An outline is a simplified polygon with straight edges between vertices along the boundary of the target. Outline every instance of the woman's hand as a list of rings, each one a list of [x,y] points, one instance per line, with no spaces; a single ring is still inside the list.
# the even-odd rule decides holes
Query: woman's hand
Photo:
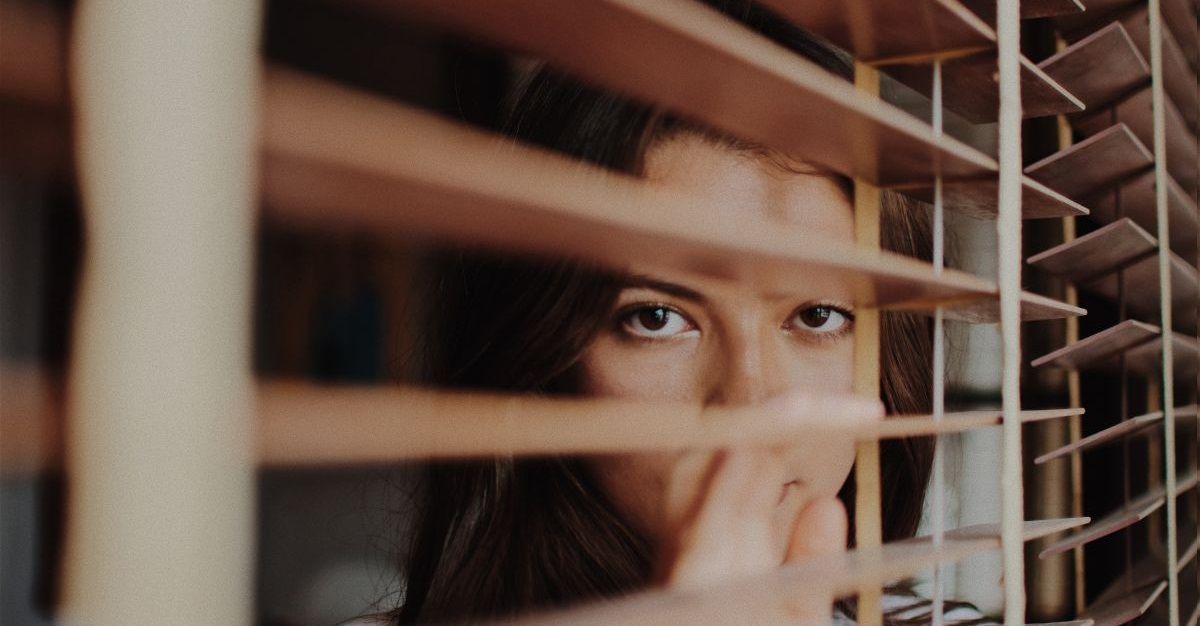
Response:
[[[741,448],[730,450],[688,453],[677,466],[667,500],[667,528],[659,566],[662,583],[676,589],[696,589],[772,571],[785,563],[845,551],[848,522],[844,508],[835,497],[808,499],[803,493],[787,493],[798,486],[787,486],[782,449]],[[812,586],[792,597],[780,597],[774,605],[756,607],[755,623],[806,624],[828,626],[831,616],[832,592],[818,588],[827,581],[812,581]]]

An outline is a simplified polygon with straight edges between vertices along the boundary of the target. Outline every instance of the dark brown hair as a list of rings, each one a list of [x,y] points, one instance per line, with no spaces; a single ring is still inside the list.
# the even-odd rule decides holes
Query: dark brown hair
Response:
[[[404,570],[406,581],[402,604],[389,616],[398,624],[492,618],[616,595],[644,587],[651,577],[654,548],[610,502],[579,458],[510,459],[428,464],[419,494],[419,517]],[[446,387],[556,394],[576,393],[575,364],[605,320],[622,282],[618,276],[577,262],[534,260],[460,252],[446,254],[439,264],[428,335],[436,349],[429,358],[428,382]],[[512,137],[619,171],[641,175],[647,147],[676,133],[699,133],[735,150],[746,150],[769,157],[781,155],[651,107],[598,90],[552,71],[540,70],[523,85],[505,129]],[[890,414],[930,411],[931,328],[928,319],[887,312],[882,317],[882,398]],[[932,457],[932,443],[924,439],[885,441],[882,449],[885,541],[913,535],[919,521]],[[848,78],[852,69],[846,60],[782,20],[749,4],[717,8],[831,71]],[[930,258],[928,214],[893,194],[885,193],[881,216],[884,248],[912,256]],[[854,485],[850,479],[839,494],[853,519]]]

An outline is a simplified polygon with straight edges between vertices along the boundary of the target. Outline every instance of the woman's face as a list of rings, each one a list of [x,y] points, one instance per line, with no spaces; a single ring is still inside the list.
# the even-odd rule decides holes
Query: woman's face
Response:
[[[851,391],[854,327],[850,285],[834,277],[818,274],[806,276],[791,293],[760,293],[747,286],[677,273],[633,268],[633,275],[618,296],[608,322],[584,353],[581,364],[584,394],[705,404],[755,404],[788,390],[808,388],[827,393]],[[850,202],[836,182],[822,175],[790,173],[763,158],[722,147],[694,135],[682,135],[654,145],[646,155],[646,177],[651,184],[684,191],[750,220],[768,220],[824,240],[853,241],[853,217]],[[592,459],[591,464],[602,485],[619,508],[654,538],[662,537],[661,510],[679,454],[664,452],[605,456]],[[836,495],[853,463],[853,445],[806,450],[802,441],[785,453],[788,480],[781,484],[776,528],[781,560],[788,523],[811,497]]]

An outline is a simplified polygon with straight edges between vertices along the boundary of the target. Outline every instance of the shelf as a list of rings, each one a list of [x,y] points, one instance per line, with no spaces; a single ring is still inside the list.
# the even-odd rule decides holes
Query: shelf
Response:
[[[1157,240],[1129,218],[1123,218],[1097,230],[1032,256],[1027,260],[1028,264],[1071,282],[1080,282],[1117,271],[1122,267],[1154,253],[1157,249]]]
[[[1120,508],[1113,511],[1079,531],[1068,536],[1050,545],[1039,553],[1039,557],[1043,559],[1056,555],[1108,536],[1136,523],[1144,519],[1163,506],[1165,502],[1165,497],[1162,489],[1157,489],[1132,500]]]
[[[1147,84],[1150,79],[1150,67],[1121,23],[1112,23],[1038,64],[1042,70],[1085,104],[1088,110],[1095,110],[1116,100]]]
[[[1120,208],[1120,215],[1127,216],[1152,234],[1157,233],[1157,218],[1153,169],[1122,182],[1116,189],[1094,194],[1085,199],[1092,211],[1091,218],[1100,223],[1114,222]],[[1194,257],[1199,227],[1197,205],[1176,182],[1168,176],[1168,205],[1171,242],[1172,251],[1190,258]]]
[[[1164,28],[1162,43],[1164,90],[1172,100],[1184,120],[1193,131],[1198,128],[1197,117],[1200,113],[1200,104],[1197,99],[1197,89],[1196,76],[1179,44],[1169,28]],[[1143,6],[1121,18],[1120,23],[1128,32],[1132,42],[1144,58],[1149,58],[1150,50],[1149,26],[1147,8]]]
[[[996,50],[990,49],[972,54],[955,57],[942,61],[943,91],[943,107],[956,113],[968,121],[977,124],[995,122],[998,114],[999,91]],[[1044,117],[1051,115],[1077,113],[1084,110],[1084,103],[1026,58],[1020,57],[1022,115],[1026,118]],[[925,63],[887,65],[883,70],[898,81],[927,96],[932,95],[932,68]]]
[[[812,159],[827,167],[883,186],[932,179],[939,167],[946,178],[973,178],[996,172],[995,160],[949,137],[935,138],[931,126],[857,89],[850,83],[701,4],[687,0],[661,0],[649,3],[632,0],[589,0],[577,2],[494,0],[453,2],[422,0],[400,3],[363,1],[381,16],[410,12],[445,26],[544,59],[555,66],[603,86],[645,101],[657,103],[740,137]],[[907,6],[882,9],[907,15],[906,30],[921,12]],[[844,8],[826,3],[808,3],[844,15]],[[938,6],[943,0],[921,4]]]
[[[1128,127],[1117,123],[1069,147],[1028,166],[1025,171],[1028,176],[1069,197],[1080,200],[1114,186],[1121,181],[1140,172],[1151,168],[1153,164],[1153,155]]]
[[[1160,335],[1159,327],[1132,320],[1127,320],[1111,327],[1036,359],[1032,363],[1033,367],[1051,366],[1068,369],[1087,369],[1105,363],[1116,356],[1133,348],[1151,341]]]
[[[993,219],[997,216],[998,198],[998,181],[994,177],[977,180],[943,181],[943,203],[946,208],[978,219]],[[1090,210],[1083,205],[1051,189],[1027,176],[1023,176],[1022,199],[1022,219],[1030,219],[1072,217],[1088,215]],[[934,190],[932,184],[920,183],[913,185],[892,187],[894,189],[923,202],[934,203]]]
[[[1133,315],[1156,323],[1159,317],[1160,299],[1158,268],[1158,258],[1156,254],[1147,257],[1123,269],[1127,306]],[[1172,323],[1176,330],[1190,331],[1196,329],[1198,288],[1200,281],[1197,270],[1177,255],[1172,252],[1169,259],[1173,318]],[[1080,282],[1079,287],[1116,301],[1119,294],[1119,279],[1117,274],[1110,274],[1091,282]]]
[[[1145,88],[1113,104],[1111,110],[1100,111],[1074,117],[1071,122],[1074,128],[1086,136],[1101,133],[1116,123],[1125,124],[1144,146],[1153,146],[1153,125],[1150,88]],[[1174,104],[1167,97],[1165,103],[1167,169],[1172,177],[1187,191],[1196,188],[1198,174],[1196,166],[1198,155],[1195,136],[1187,126]]]

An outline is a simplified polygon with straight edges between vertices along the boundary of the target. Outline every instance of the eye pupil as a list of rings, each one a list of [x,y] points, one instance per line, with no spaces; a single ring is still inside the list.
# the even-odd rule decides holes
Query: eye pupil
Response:
[[[645,329],[653,331],[660,330],[666,326],[669,318],[669,311],[662,307],[644,309],[638,313],[638,320]]]
[[[801,319],[808,327],[818,328],[825,325],[832,316],[834,312],[831,307],[819,306],[806,309],[799,314]]]

